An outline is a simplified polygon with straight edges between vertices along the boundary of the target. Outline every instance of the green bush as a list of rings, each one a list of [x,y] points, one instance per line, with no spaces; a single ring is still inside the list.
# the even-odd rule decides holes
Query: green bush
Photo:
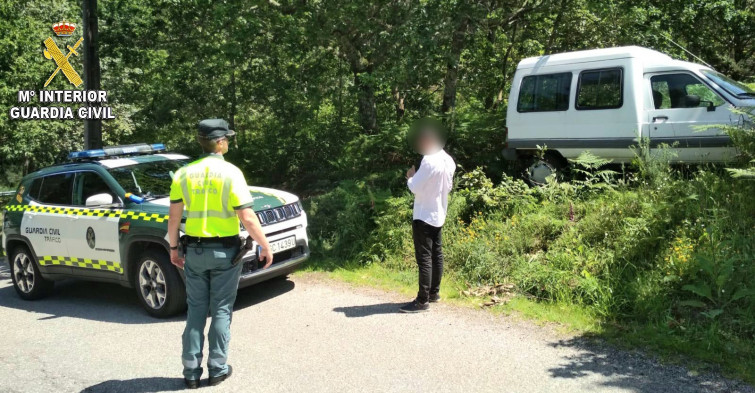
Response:
[[[740,161],[744,163],[744,168],[726,168],[733,177],[746,178],[750,179],[755,178],[755,107],[751,107],[737,110],[742,120],[738,125],[727,125],[722,127],[723,131],[727,133],[738,148],[740,155]]]
[[[309,232],[311,239],[311,248],[314,255],[348,258],[352,257],[363,248],[363,243],[368,236],[371,229],[371,211],[374,200],[366,186],[362,183],[345,181],[331,191],[322,195],[305,200],[305,208],[309,216]]]
[[[713,347],[721,346],[730,354],[753,357],[755,338],[755,248],[755,183],[731,179],[720,168],[704,167],[685,172],[671,169],[665,152],[653,156],[638,156],[634,173],[623,177],[602,168],[606,163],[589,154],[574,162],[581,171],[573,182],[550,181],[545,187],[529,188],[521,181],[502,174],[500,182],[494,183],[481,168],[457,174],[455,191],[451,194],[448,217],[443,232],[446,273],[470,286],[512,283],[520,294],[541,301],[579,305],[609,325],[648,326],[688,340],[703,340]],[[311,200],[313,245],[328,256],[340,256],[362,263],[378,263],[397,270],[416,270],[411,236],[412,196],[402,187],[376,192],[364,183],[342,183],[337,189]]]

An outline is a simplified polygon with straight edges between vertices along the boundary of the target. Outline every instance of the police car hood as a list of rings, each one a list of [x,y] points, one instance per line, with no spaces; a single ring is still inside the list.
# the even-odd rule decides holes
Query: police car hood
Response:
[[[300,199],[296,195],[283,191],[269,188],[249,186],[249,189],[253,199],[254,204],[253,207],[256,210],[261,210],[273,208],[296,202]],[[148,201],[150,204],[167,207],[171,203],[167,197]]]
[[[249,186],[249,188],[254,202],[253,206],[255,210],[273,208],[296,202],[300,199],[296,195],[283,191],[269,188]]]

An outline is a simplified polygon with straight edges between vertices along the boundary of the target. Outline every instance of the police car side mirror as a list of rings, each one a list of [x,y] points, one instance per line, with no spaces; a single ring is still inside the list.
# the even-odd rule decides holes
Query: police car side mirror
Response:
[[[97,194],[91,196],[86,199],[85,204],[86,207],[114,207],[113,198],[111,194],[105,193]]]

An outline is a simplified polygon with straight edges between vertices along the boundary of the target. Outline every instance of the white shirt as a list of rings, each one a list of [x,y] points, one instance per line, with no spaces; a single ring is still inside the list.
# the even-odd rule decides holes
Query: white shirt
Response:
[[[407,182],[408,187],[415,196],[413,211],[413,219],[422,221],[435,227],[442,227],[446,219],[448,202],[448,196],[452,188],[453,178],[455,170],[455,162],[442,148],[439,152],[424,156],[419,169]]]

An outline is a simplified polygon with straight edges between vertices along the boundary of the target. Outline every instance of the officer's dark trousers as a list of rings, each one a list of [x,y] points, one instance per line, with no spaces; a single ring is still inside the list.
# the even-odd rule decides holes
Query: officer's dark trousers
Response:
[[[442,227],[434,227],[420,220],[413,220],[413,238],[415,250],[415,254],[419,271],[419,288],[417,300],[422,303],[428,302],[429,295],[439,293],[443,269],[443,257],[441,239],[441,233]]]
[[[228,373],[227,359],[230,336],[230,327],[233,308],[236,297],[242,265],[233,266],[231,262],[239,246],[227,247],[220,245],[213,247],[189,246],[187,249],[184,269],[186,281],[187,303],[187,324],[182,338],[183,344],[182,358],[185,378],[195,380],[200,378],[202,371],[204,332],[208,314],[212,319],[208,335],[209,343],[209,357],[207,363],[210,378]]]

